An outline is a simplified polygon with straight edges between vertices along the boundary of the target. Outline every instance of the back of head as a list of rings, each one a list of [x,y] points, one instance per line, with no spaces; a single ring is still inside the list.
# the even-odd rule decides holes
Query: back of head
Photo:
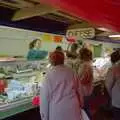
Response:
[[[64,64],[64,60],[65,56],[64,58],[64,53],[59,51],[53,51],[55,52],[51,53],[49,57],[51,64],[55,66]]]
[[[35,46],[38,40],[40,42],[42,41],[39,39],[34,39],[31,43],[30,41],[29,48],[29,49],[33,49]]]
[[[120,59],[120,51],[116,51],[112,53],[111,56],[111,60],[112,64],[113,64],[117,63]]]
[[[72,44],[71,49],[71,51],[76,51],[78,49],[78,45],[79,44],[76,43]]]
[[[62,47],[61,46],[57,46],[56,49],[56,51],[62,51]]]
[[[90,50],[86,48],[82,48],[81,50],[80,48],[79,55],[81,60],[84,61],[91,61],[93,56],[91,51]]]

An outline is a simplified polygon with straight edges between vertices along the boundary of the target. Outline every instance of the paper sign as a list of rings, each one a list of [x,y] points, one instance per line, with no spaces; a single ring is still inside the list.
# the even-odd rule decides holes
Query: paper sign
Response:
[[[61,36],[54,36],[54,42],[59,43],[61,43],[63,39],[63,37]]]
[[[53,39],[52,35],[48,34],[42,34],[41,37],[42,40],[46,42],[53,42]]]

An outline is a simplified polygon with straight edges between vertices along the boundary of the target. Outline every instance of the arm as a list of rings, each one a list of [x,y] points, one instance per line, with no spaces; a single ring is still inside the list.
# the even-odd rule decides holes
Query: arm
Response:
[[[37,58],[37,52],[33,50],[29,50],[29,51],[27,55],[27,59],[30,60],[36,60]]]
[[[27,54],[27,60],[31,60],[31,54],[32,56],[31,51],[32,50],[29,50]]]
[[[79,76],[75,76],[74,83],[75,81],[74,86],[76,90],[76,94],[79,102],[79,106],[82,107],[83,107],[84,104],[83,95],[81,83]]]
[[[44,120],[49,120],[49,90],[48,83],[48,79],[46,76],[46,78],[42,85],[41,84],[40,92],[40,96],[41,100],[40,109],[41,119]]]
[[[81,80],[81,84],[85,85],[91,82],[92,82],[93,76],[93,72],[91,66],[84,64],[83,64],[80,69],[79,74]]]
[[[113,85],[114,81],[114,79],[112,69],[109,69],[107,73],[106,78],[105,84],[109,94],[111,95]]]
[[[79,94],[80,100],[80,107],[83,107],[84,106],[84,102],[83,95],[82,86],[80,81],[79,79],[79,83],[77,84],[79,84],[78,89],[77,89]]]
[[[48,52],[46,51],[39,51],[39,54],[38,52],[40,59],[44,59],[48,54]]]

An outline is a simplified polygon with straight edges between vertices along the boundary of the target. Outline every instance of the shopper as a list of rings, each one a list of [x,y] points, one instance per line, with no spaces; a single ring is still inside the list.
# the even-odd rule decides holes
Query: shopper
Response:
[[[63,50],[61,46],[57,46],[56,49],[56,51],[63,52]]]
[[[68,58],[75,59],[78,57],[78,53],[77,52],[78,48],[78,44],[76,43],[75,43],[71,45],[71,48],[69,52],[67,49],[66,55]]]
[[[32,41],[29,45],[29,50],[27,55],[27,59],[30,60],[40,60],[45,58],[48,54],[48,52],[46,51],[40,50],[41,44],[41,40],[40,39],[36,39]]]
[[[112,66],[108,71],[106,79],[106,87],[110,96],[111,96],[112,102],[112,107],[113,105],[112,109],[113,109],[114,120],[120,120],[120,51],[116,51],[112,53],[111,56],[111,61],[113,65]]]
[[[91,120],[91,117],[89,105],[89,100],[90,100],[93,89],[92,83],[93,81],[93,76],[92,61],[92,53],[89,49],[85,48],[81,48],[81,51],[80,49],[79,54],[80,60],[76,63],[78,68],[77,69],[78,75],[80,76],[81,84],[83,89],[84,101],[84,109],[88,115]]]
[[[40,107],[40,111],[42,120],[82,120],[84,119],[80,119],[81,112],[80,111],[80,106],[82,106],[82,97],[81,88],[77,82],[79,82],[79,80],[77,80],[77,78],[74,74],[72,70],[64,65],[64,55],[62,52],[56,51],[50,55],[50,61],[53,66],[47,74],[45,79],[41,87],[40,92],[41,102]],[[76,95],[79,94],[78,96]],[[85,118],[84,120],[86,120]]]
[[[73,43],[69,52],[67,49],[66,54],[67,58],[65,62],[65,63],[68,67],[73,69],[74,72],[76,72],[76,68],[75,64],[78,57],[78,53],[77,52],[78,48],[78,44],[76,43],[74,43],[74,45]]]

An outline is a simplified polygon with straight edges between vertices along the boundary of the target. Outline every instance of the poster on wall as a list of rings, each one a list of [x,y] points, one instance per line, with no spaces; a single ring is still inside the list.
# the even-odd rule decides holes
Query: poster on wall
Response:
[[[63,39],[63,36],[58,35],[54,35],[56,36],[53,36],[53,41],[56,43],[62,43]]]
[[[45,33],[40,36],[40,37],[42,41],[47,42],[53,42],[53,36],[51,34]]]
[[[98,44],[100,45],[93,45],[93,52],[94,50],[93,54],[94,52],[94,57],[101,57],[102,53],[102,44]]]

